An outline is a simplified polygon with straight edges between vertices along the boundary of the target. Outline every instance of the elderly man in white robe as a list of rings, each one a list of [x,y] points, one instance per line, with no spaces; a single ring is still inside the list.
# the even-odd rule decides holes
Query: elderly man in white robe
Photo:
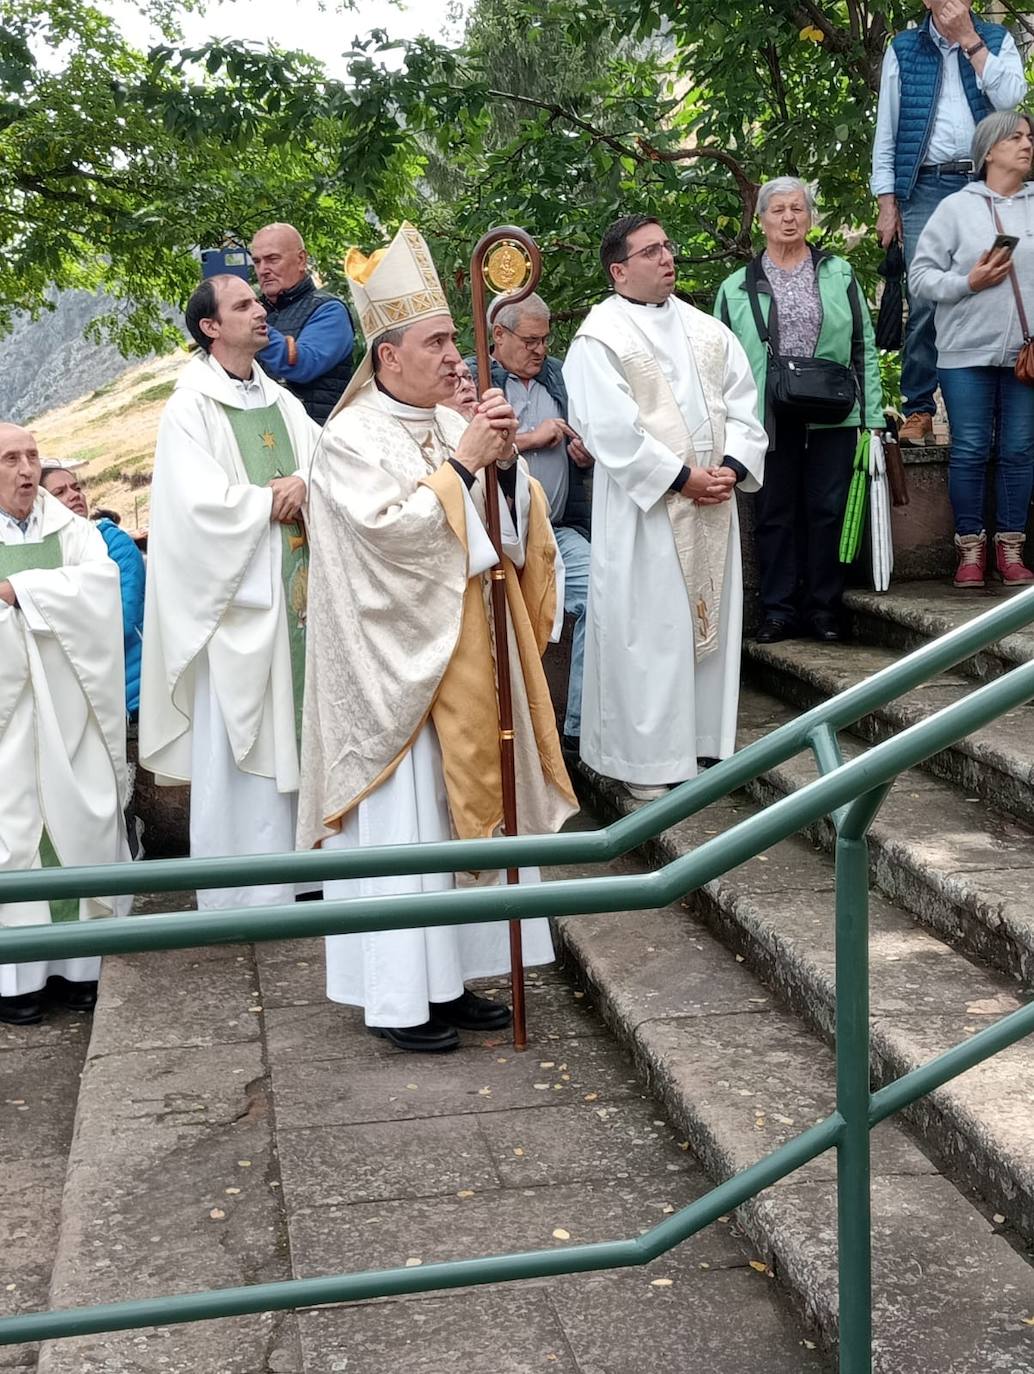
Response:
[[[122,810],[127,792],[121,608],[118,571],[97,528],[39,488],[41,465],[33,435],[18,426],[0,423],[0,796],[0,870],[87,865],[129,859]],[[39,1023],[47,1005],[88,1011],[95,1004],[100,962],[96,957],[0,965],[0,1022],[23,1025]],[[0,928],[112,915],[113,898],[0,903]]]
[[[203,282],[188,302],[186,324],[200,351],[183,370],[161,417],[152,486],[139,725],[140,763],[165,784],[191,783],[190,850],[192,858],[292,851],[297,810],[308,550],[303,515],[307,484],[297,469],[305,470],[320,432],[296,398],[268,378],[253,360],[268,341],[265,311],[243,279],[222,275]],[[199,910],[292,901],[296,887],[284,884],[198,891]]]
[[[616,221],[604,234],[600,257],[614,294],[589,312],[568,352],[564,367],[573,423],[595,457],[592,548],[584,678],[581,758],[596,771],[623,781],[634,798],[648,800],[696,774],[699,760],[727,757],[735,748],[742,621],[742,577],[734,487],[757,491],[763,479],[767,435],[757,418],[757,394],[744,350],[726,326],[674,297],[676,249],[657,220],[636,214]]]
[[[544,492],[515,458],[516,417],[500,391],[488,392],[468,424],[452,409],[460,360],[452,319],[426,244],[414,226],[404,223],[391,245],[368,258],[353,248],[345,266],[370,351],[326,427],[311,472],[309,512],[313,543],[298,845],[346,848],[481,837],[498,833],[502,819],[499,734],[487,574],[497,559],[485,529],[482,468],[499,462],[500,500],[514,714],[518,821],[523,832],[553,832],[576,810],[541,664],[543,648],[559,628],[558,559]],[[464,988],[466,980],[500,974],[509,967],[507,926],[502,922],[327,938],[327,992],[331,1000],[364,1007],[367,1028],[405,1051],[441,1052],[456,1048],[459,1030],[497,1030],[510,1023],[510,1009]],[[327,898],[446,891],[460,880],[448,874],[326,882]],[[546,920],[523,922],[525,963],[538,965],[554,958]],[[499,874],[463,875],[463,881],[497,882]]]

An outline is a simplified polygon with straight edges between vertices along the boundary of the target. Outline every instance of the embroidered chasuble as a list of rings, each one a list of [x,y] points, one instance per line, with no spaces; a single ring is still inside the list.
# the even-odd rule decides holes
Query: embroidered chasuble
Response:
[[[297,470],[297,460],[279,405],[272,405],[246,410],[230,406],[222,407],[232,429],[248,478],[253,485],[266,486],[273,478],[294,475]],[[305,643],[309,557],[308,542],[304,526],[300,523],[280,526],[282,534],[282,578],[284,589],[294,696],[296,735],[300,743],[304,685]]]
[[[0,544],[0,580],[6,580],[13,575],[30,570],[55,570],[64,565],[59,532],[54,530],[37,543],[9,545]],[[79,917],[79,902],[76,897],[49,901],[52,922],[76,921]],[[57,867],[61,865],[48,832],[44,827],[40,838],[39,851],[41,866],[45,868]]]

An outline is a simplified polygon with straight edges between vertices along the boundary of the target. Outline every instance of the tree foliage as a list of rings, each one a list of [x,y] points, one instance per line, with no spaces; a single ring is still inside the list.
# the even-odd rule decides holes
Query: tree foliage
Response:
[[[128,302],[117,333],[124,346],[139,347],[161,333],[162,304],[181,301],[197,273],[192,249],[228,230],[243,234],[272,217],[297,222],[330,276],[349,241],[375,247],[408,214],[427,232],[462,317],[470,248],[491,224],[516,222],[540,239],[546,265],[542,289],[563,321],[573,321],[605,288],[595,253],[603,227],[621,212],[656,214],[679,245],[680,287],[707,305],[717,281],[754,252],[753,213],[757,185],[787,172],[816,182],[823,211],[818,236],[869,273],[877,257],[867,179],[880,64],[888,36],[916,16],[902,0],[751,0],[474,0],[463,45],[452,51],[427,38],[403,45],[378,31],[353,51],[347,80],[328,80],[317,58],[225,41],[184,50],[172,29],[176,0],[163,0],[168,40],[148,55],[134,53],[90,0],[0,0],[0,68],[0,310],[40,305],[46,286],[103,283]],[[61,46],[62,65],[47,68],[35,57],[41,40]],[[389,69],[380,60],[388,48],[400,49],[402,61]]]

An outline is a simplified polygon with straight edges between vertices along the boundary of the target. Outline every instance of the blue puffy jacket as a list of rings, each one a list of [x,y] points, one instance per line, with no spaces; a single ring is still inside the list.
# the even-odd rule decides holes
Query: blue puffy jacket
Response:
[[[97,527],[106,542],[108,554],[119,568],[124,628],[126,707],[128,715],[135,716],[139,708],[142,637],[145,589],[145,564],[141,553],[132,538],[107,517],[97,522]]]

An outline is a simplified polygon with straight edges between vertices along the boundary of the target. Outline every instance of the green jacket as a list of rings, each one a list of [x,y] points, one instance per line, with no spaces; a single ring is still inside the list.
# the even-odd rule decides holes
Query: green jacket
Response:
[[[882,385],[870,313],[850,265],[846,260],[812,247],[822,308],[822,323],[814,356],[838,362],[853,369],[863,396],[866,428],[884,428]],[[732,330],[745,349],[761,399],[767,396],[767,350],[759,338],[745,284],[747,267],[733,273],[720,285],[713,313]],[[771,291],[759,262],[759,303],[767,325],[772,301]],[[853,340],[854,324],[850,294],[856,293],[862,328],[860,341]],[[857,404],[846,419],[836,426],[815,427],[857,427],[861,422]],[[770,435],[773,431],[767,412],[762,418]]]

